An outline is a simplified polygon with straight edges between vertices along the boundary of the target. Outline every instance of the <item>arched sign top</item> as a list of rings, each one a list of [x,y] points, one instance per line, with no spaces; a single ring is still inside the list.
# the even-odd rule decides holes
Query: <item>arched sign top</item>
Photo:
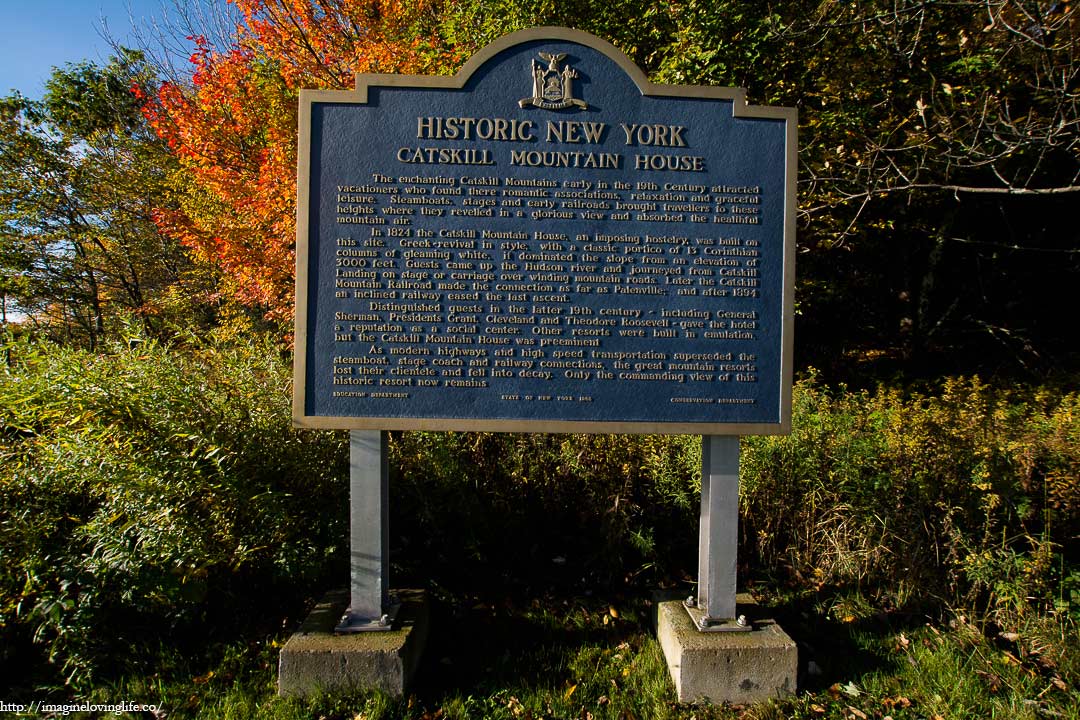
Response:
[[[366,98],[367,87],[405,85],[420,87],[463,88],[476,71],[504,51],[519,45],[560,41],[588,47],[606,56],[630,78],[643,95],[662,97],[694,97],[732,100],[735,116],[784,117],[796,121],[797,112],[794,108],[765,106],[748,106],[745,101],[745,90],[737,87],[657,84],[650,81],[642,70],[622,51],[610,42],[586,32],[565,27],[543,26],[514,32],[497,39],[474,54],[453,77],[358,73],[355,80],[355,91]]]
[[[653,84],[627,56],[608,42],[578,30],[544,27],[508,34],[479,51],[453,77],[359,74],[354,91],[301,91],[298,179],[295,423],[302,426],[383,429],[754,434],[786,432],[790,425],[795,208],[796,114],[793,108],[747,106],[743,89]]]

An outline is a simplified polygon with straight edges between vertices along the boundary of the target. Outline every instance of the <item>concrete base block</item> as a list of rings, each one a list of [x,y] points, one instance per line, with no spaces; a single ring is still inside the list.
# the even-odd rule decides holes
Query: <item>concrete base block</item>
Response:
[[[696,629],[681,601],[661,602],[658,607],[657,634],[681,703],[713,703],[750,704],[795,693],[797,669],[797,648],[795,643],[774,621],[759,619],[760,612],[750,596],[740,594],[737,598],[738,612],[747,616],[755,628],[748,632],[701,632]]]
[[[279,695],[307,696],[322,690],[378,689],[396,697],[402,696],[419,662],[428,632],[429,614],[426,593],[420,589],[395,591],[402,604],[392,630],[380,632],[364,632],[338,635],[333,632],[349,603],[348,591],[336,591],[327,594],[311,613],[298,631],[292,635],[280,652],[278,686]]]

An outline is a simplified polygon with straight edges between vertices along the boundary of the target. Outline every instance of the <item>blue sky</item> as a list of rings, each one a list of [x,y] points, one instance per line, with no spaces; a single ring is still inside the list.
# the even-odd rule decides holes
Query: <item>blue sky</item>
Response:
[[[102,17],[107,21],[109,34],[117,39],[131,43],[132,20],[147,25],[162,15],[162,5],[171,0],[0,0],[0,95],[8,95],[15,89],[30,97],[39,98],[52,67],[85,60],[103,62],[110,54],[110,48],[103,36]]]

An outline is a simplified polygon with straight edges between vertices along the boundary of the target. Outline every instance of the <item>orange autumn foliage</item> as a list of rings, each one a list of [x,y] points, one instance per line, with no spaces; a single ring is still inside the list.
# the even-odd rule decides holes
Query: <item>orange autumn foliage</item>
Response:
[[[460,63],[461,58],[441,48],[435,19],[441,6],[437,0],[233,0],[243,16],[232,47],[215,49],[203,38],[194,36],[193,73],[190,85],[165,82],[144,113],[180,159],[182,170],[173,183],[180,209],[159,212],[156,219],[163,231],[185,243],[198,263],[211,268],[221,280],[215,301],[233,301],[262,310],[271,320],[291,317],[294,263],[297,99],[300,88],[351,88],[356,72],[405,73],[435,73]]]

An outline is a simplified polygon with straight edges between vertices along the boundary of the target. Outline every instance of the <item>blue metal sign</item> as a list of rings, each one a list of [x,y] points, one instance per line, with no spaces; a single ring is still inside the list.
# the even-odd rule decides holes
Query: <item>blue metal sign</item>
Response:
[[[511,34],[480,52],[454,78],[360,75],[354,92],[303,91],[298,201],[295,422],[303,426],[384,429],[432,429],[739,434],[787,432],[790,416],[796,138],[794,109],[748,107],[740,89],[652,85],[620,51],[593,36],[557,27]]]

